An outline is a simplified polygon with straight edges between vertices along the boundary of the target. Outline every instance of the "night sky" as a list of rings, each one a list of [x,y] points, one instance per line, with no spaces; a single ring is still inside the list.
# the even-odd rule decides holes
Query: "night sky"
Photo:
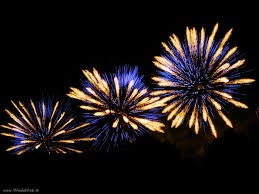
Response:
[[[160,55],[163,49],[160,43],[169,41],[169,35],[175,33],[181,40],[184,36],[186,26],[195,27],[199,30],[203,27],[210,33],[217,22],[219,22],[218,38],[223,36],[233,26],[233,32],[229,42],[231,46],[238,46],[240,52],[246,60],[247,69],[252,70],[245,75],[258,80],[258,31],[254,28],[258,23],[258,17],[252,9],[253,5],[236,8],[230,6],[218,9],[200,11],[181,7],[170,8],[166,5],[141,9],[128,9],[124,8],[111,10],[109,9],[93,11],[90,5],[78,10],[72,10],[57,8],[52,10],[38,9],[28,11],[12,9],[2,17],[1,32],[1,73],[0,124],[5,124],[10,120],[4,109],[12,109],[11,100],[18,101],[23,101],[30,98],[39,99],[44,96],[55,96],[59,98],[67,98],[65,94],[69,91],[69,87],[80,87],[80,81],[83,77],[82,69],[92,70],[93,66],[100,72],[114,72],[116,66],[127,64],[138,66],[146,84],[150,86],[151,77],[156,69],[152,63],[154,56]],[[255,187],[259,177],[258,143],[259,133],[259,125],[255,113],[258,102],[258,83],[254,82],[251,86],[243,87],[245,96],[241,96],[242,101],[249,106],[249,110],[242,110],[235,107],[230,107],[229,114],[235,129],[229,129],[220,122],[214,121],[218,131],[224,131],[218,139],[212,139],[209,128],[197,138],[192,129],[178,128],[169,129],[167,134],[154,136],[148,135],[139,138],[136,143],[124,145],[110,153],[96,152],[92,151],[81,154],[73,154],[62,156],[53,156],[43,153],[26,153],[20,156],[12,155],[5,151],[11,144],[8,137],[0,136],[1,184],[1,190],[8,188],[38,188],[42,191],[74,191],[97,192],[103,189],[123,193],[127,191],[136,192],[141,189],[146,192],[156,190],[162,193],[167,188],[172,194],[176,188],[205,190],[205,186],[210,186],[208,191],[225,185],[233,187],[243,186],[248,189]]]

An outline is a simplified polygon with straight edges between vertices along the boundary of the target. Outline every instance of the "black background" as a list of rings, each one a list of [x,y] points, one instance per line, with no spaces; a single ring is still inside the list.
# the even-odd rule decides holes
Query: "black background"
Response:
[[[218,4],[205,7],[187,5],[171,4],[133,6],[125,5],[111,8],[107,6],[80,5],[75,9],[66,4],[66,8],[61,5],[55,6],[31,5],[25,9],[18,6],[16,8],[10,7],[2,14],[1,25],[1,73],[0,124],[8,122],[8,118],[3,109],[11,107],[10,99],[16,101],[30,98],[38,98],[44,95],[53,95],[64,98],[70,86],[79,86],[82,75],[81,70],[95,67],[101,72],[113,72],[116,66],[125,64],[138,65],[147,82],[155,69],[152,61],[154,56],[161,54],[162,50],[161,41],[166,42],[171,32],[183,38],[186,26],[201,29],[202,25],[210,34],[215,23],[219,22],[219,37],[233,27],[233,33],[230,39],[231,46],[238,46],[240,52],[244,54],[249,68],[254,71],[249,74],[255,78],[258,73],[258,46],[257,17],[252,5],[235,7]],[[135,144],[126,146],[111,153],[85,153],[80,155],[54,156],[49,156],[42,153],[25,154],[18,157],[5,152],[6,148],[10,146],[9,138],[0,136],[1,188],[39,188],[41,192],[60,191],[74,191],[97,192],[103,189],[107,192],[111,191],[123,193],[127,191],[136,192],[141,189],[146,192],[156,190],[162,193],[166,188],[173,192],[176,188],[206,190],[205,187],[209,186],[209,191],[224,185],[237,188],[243,185],[245,189],[253,188],[258,180],[258,125],[255,121],[255,111],[258,104],[258,84],[256,83],[244,91],[248,94],[244,101],[250,106],[249,111],[239,111],[239,115],[232,121],[246,122],[247,115],[251,115],[253,122],[247,124],[240,134],[229,131],[220,138],[210,143],[202,157],[190,158],[183,156],[178,148],[167,141],[162,142],[150,136],[144,136]]]

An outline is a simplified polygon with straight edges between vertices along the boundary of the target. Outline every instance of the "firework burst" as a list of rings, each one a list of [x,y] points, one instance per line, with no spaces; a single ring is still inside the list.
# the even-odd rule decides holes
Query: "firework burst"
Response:
[[[186,38],[182,43],[175,34],[171,35],[169,44],[161,43],[165,50],[165,55],[155,57],[154,65],[159,69],[159,75],[152,78],[157,83],[158,87],[156,91],[152,92],[152,96],[159,96],[167,98],[169,103],[161,112],[168,114],[167,119],[172,121],[171,127],[179,127],[184,121],[188,119],[189,128],[194,128],[197,135],[201,126],[208,124],[214,136],[217,137],[217,133],[212,120],[214,116],[213,112],[217,112],[219,116],[223,119],[227,126],[232,128],[233,126],[229,118],[225,115],[224,107],[230,103],[240,108],[249,108],[245,104],[239,101],[234,96],[243,84],[250,84],[256,80],[248,78],[241,78],[242,74],[241,68],[242,68],[246,60],[237,58],[237,47],[229,48],[227,42],[232,32],[231,28],[219,42],[215,41],[215,36],[218,29],[218,24],[216,24],[210,36],[206,36],[204,28],[202,28],[199,34],[195,28],[190,29],[186,27]]]
[[[83,73],[86,79],[83,83],[83,91],[72,87],[71,90],[68,94],[69,97],[80,100],[84,103],[80,107],[85,110],[85,119],[90,123],[88,133],[98,139],[93,145],[97,148],[101,149],[106,142],[106,149],[109,150],[109,147],[115,147],[123,141],[127,141],[131,142],[135,140],[138,135],[142,134],[146,131],[160,132],[163,133],[162,127],[165,125],[157,121],[159,115],[154,111],[158,107],[166,105],[159,97],[153,97],[149,95],[150,93],[147,87],[142,83],[142,77],[138,75],[138,68],[136,67],[132,68],[125,65],[117,70],[116,74],[106,74],[100,75],[94,67],[92,72],[83,69]]]
[[[22,102],[14,103],[12,100],[11,102],[19,114],[15,114],[8,110],[5,110],[14,122],[12,124],[11,122],[6,125],[0,125],[1,127],[9,130],[9,132],[4,132],[0,134],[2,135],[14,138],[14,145],[6,150],[9,151],[14,151],[18,155],[19,155],[25,152],[40,149],[44,149],[48,151],[48,153],[61,153],[66,154],[67,152],[71,152],[82,153],[82,151],[74,148],[74,143],[82,141],[90,141],[96,138],[86,138],[78,137],[77,130],[88,125],[88,122],[81,125],[76,125],[74,119],[70,113],[69,115],[69,109],[68,104],[61,103],[58,101],[54,104],[52,100],[43,100],[40,102],[34,103],[31,99],[30,102],[26,107]]]

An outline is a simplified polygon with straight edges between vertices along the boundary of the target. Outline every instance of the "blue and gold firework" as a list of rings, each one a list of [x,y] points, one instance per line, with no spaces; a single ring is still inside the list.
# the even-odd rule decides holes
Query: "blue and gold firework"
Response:
[[[242,68],[245,62],[245,59],[238,59],[237,54],[237,47],[230,48],[227,42],[232,32],[231,28],[220,41],[215,41],[215,36],[218,29],[218,24],[216,24],[210,36],[206,36],[204,28],[202,28],[199,34],[195,28],[190,29],[186,28],[186,38],[181,42],[175,34],[171,35],[169,44],[161,43],[165,49],[165,55],[155,57],[154,65],[159,68],[159,75],[152,78],[157,82],[158,87],[156,91],[152,92],[152,96],[157,96],[164,97],[169,104],[161,112],[168,114],[167,119],[172,121],[171,127],[177,127],[181,125],[184,120],[188,120],[189,129],[194,126],[196,135],[201,126],[208,123],[213,135],[217,138],[217,133],[212,120],[215,111],[220,116],[229,127],[233,127],[231,122],[225,114],[225,107],[229,104],[233,104],[240,108],[249,108],[245,104],[239,101],[236,96],[242,84],[250,84],[256,80],[248,78],[242,78]]]
[[[137,67],[130,67],[126,65],[117,70],[116,74],[106,74],[100,75],[94,67],[92,72],[83,69],[83,73],[86,79],[83,82],[83,91],[72,87],[71,90],[67,95],[72,98],[80,100],[84,103],[80,107],[85,110],[85,118],[88,123],[90,123],[88,132],[89,136],[98,138],[94,145],[98,149],[102,149],[103,145],[108,151],[110,147],[115,147],[124,141],[131,142],[135,140],[137,136],[144,133],[146,131],[163,132],[162,128],[165,125],[158,121],[158,115],[155,108],[166,105],[160,99],[160,97],[155,97],[149,96],[150,92],[146,86],[142,83],[142,76],[139,76]]]
[[[15,108],[18,114],[15,114],[8,110],[5,110],[14,122],[10,122],[5,125],[0,125],[1,127],[9,130],[9,132],[4,132],[0,134],[2,135],[14,138],[14,145],[6,150],[9,151],[13,151],[18,155],[19,155],[25,152],[39,149],[43,149],[50,153],[61,153],[66,154],[67,152],[71,152],[82,153],[82,151],[75,148],[74,143],[82,141],[90,141],[96,138],[85,138],[80,136],[77,132],[79,129],[84,127],[88,125],[88,122],[81,125],[77,125],[74,118],[70,112],[69,105],[58,101],[55,103],[50,99],[48,100],[42,100],[36,103],[31,100],[26,106],[21,102],[16,103],[12,101],[11,102]]]

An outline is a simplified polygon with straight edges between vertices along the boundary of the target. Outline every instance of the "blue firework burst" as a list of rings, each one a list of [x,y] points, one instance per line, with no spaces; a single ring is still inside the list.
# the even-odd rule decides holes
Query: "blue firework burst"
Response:
[[[136,140],[136,137],[147,131],[152,131],[163,132],[162,128],[164,125],[158,121],[158,115],[155,109],[163,104],[159,101],[159,97],[155,97],[149,96],[150,92],[146,86],[142,83],[142,76],[139,76],[137,67],[131,67],[126,65],[117,69],[116,73],[112,74],[104,74],[100,75],[94,67],[92,72],[86,70],[82,70],[86,79],[82,82],[83,86],[83,91],[75,88],[71,88],[71,91],[68,96],[82,101],[83,105],[79,106],[86,111],[84,114],[86,121],[90,123],[89,128],[86,132],[90,137],[96,137],[97,141],[93,144],[96,149],[104,149],[109,150],[110,148],[118,146],[122,141],[132,142]]]
[[[90,141],[95,139],[93,138],[85,138],[80,136],[79,129],[84,127],[88,125],[88,122],[77,126],[77,123],[73,117],[69,104],[58,101],[54,103],[54,101],[50,99],[46,100],[42,99],[41,101],[35,102],[31,101],[25,104],[21,102],[16,103],[12,101],[11,102],[15,108],[16,114],[6,109],[6,111],[13,121],[6,124],[8,125],[1,125],[2,128],[10,130],[1,134],[15,139],[13,141],[14,145],[6,150],[8,151],[12,151],[18,155],[19,155],[27,151],[37,150],[38,149],[45,150],[49,153],[61,153],[66,154],[67,152],[71,152],[82,153],[82,151],[75,148],[75,143],[82,141]]]
[[[246,60],[238,58],[237,47],[230,48],[227,42],[232,32],[231,28],[220,41],[215,41],[215,36],[218,29],[218,24],[216,24],[210,36],[206,36],[204,27],[199,34],[195,28],[190,29],[186,28],[186,38],[181,42],[175,34],[171,35],[169,44],[161,43],[165,49],[165,54],[161,56],[155,57],[156,60],[152,62],[159,68],[158,72],[158,76],[153,77],[153,80],[157,82],[157,89],[151,95],[164,97],[168,105],[163,109],[162,113],[168,114],[167,119],[172,121],[171,127],[179,127],[184,121],[188,119],[190,129],[193,125],[197,134],[201,126],[208,123],[214,136],[217,137],[217,133],[212,120],[215,111],[220,116],[229,127],[233,127],[231,121],[225,116],[225,107],[229,104],[233,104],[238,107],[243,108],[249,108],[237,99],[238,93],[242,84],[250,84],[256,80],[248,78],[242,78],[243,73],[241,70]]]

